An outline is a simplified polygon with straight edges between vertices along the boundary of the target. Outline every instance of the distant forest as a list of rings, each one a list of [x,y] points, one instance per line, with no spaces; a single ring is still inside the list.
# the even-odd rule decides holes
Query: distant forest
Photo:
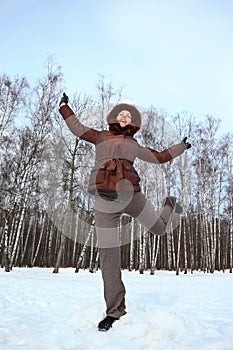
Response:
[[[58,112],[58,104],[63,92],[63,75],[61,69],[48,59],[45,73],[32,88],[25,77],[12,77],[0,72],[0,255],[1,267],[8,271],[15,267],[54,267],[54,272],[59,272],[59,267],[74,267],[76,272],[80,269],[88,269],[93,273],[99,268],[98,249],[96,242],[93,212],[93,196],[87,193],[88,180],[94,161],[94,149],[92,145],[72,135]],[[187,135],[192,144],[192,148],[171,162],[162,165],[150,164],[137,160],[135,166],[141,178],[141,189],[159,211],[166,195],[175,195],[183,207],[183,212],[170,227],[166,235],[161,237],[153,235],[131,218],[123,216],[119,226],[119,235],[123,237],[127,229],[129,238],[122,246],[122,269],[137,270],[141,273],[148,270],[153,274],[158,269],[172,270],[177,273],[200,270],[212,273],[216,270],[229,270],[232,274],[233,256],[233,137],[231,133],[219,135],[220,121],[210,115],[204,115],[201,122],[187,112],[168,117],[154,106],[140,108],[143,122],[141,130],[135,135],[140,144],[160,151],[180,141]],[[76,90],[72,95],[67,91],[70,98],[70,105],[83,124],[98,129],[107,128],[106,117],[112,107],[125,99],[126,93],[122,87],[114,87],[112,83],[106,81],[104,76],[100,76],[96,86],[96,93],[93,97]]]

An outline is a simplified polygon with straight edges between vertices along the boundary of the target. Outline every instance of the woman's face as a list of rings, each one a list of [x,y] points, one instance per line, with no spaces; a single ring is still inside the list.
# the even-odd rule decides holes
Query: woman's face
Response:
[[[118,115],[116,119],[119,121],[120,126],[124,128],[125,127],[130,124],[131,124],[132,116],[130,112],[126,110],[122,110]]]

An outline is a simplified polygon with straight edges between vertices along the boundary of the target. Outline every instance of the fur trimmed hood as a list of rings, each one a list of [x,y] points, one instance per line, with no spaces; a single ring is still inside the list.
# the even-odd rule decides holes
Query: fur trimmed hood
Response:
[[[140,129],[141,125],[141,115],[137,108],[132,105],[126,104],[127,103],[122,103],[117,105],[110,111],[110,112],[107,117],[107,121],[111,129],[115,126],[113,125],[120,127],[119,124],[119,123],[116,118],[121,111],[126,110],[130,112],[132,116],[132,124],[129,125],[127,129],[131,131],[130,133],[134,134]]]

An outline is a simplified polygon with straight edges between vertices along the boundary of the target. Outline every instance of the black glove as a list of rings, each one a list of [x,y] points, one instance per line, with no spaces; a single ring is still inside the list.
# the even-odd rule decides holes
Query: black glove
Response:
[[[182,140],[181,144],[187,149],[191,148],[191,144],[188,142],[187,141],[187,137],[186,137]]]
[[[64,103],[68,104],[69,100],[68,96],[64,93],[63,92],[63,96],[60,101],[59,106],[63,103]]]

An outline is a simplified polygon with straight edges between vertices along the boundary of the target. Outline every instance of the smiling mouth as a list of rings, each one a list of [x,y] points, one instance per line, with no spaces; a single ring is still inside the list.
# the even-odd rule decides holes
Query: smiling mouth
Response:
[[[123,119],[118,122],[122,123],[126,123],[128,122],[124,119]]]

